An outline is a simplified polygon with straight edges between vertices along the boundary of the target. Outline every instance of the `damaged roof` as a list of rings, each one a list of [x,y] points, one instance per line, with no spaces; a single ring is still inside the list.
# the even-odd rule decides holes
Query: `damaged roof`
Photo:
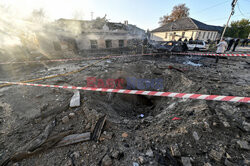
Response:
[[[100,19],[101,20],[90,20],[92,21],[86,20],[78,20],[70,19],[66,19],[60,18],[62,19],[56,20],[60,23],[63,23],[64,25],[67,24],[65,25],[72,24],[80,24],[82,28],[89,28],[98,29],[102,29],[105,24],[110,30],[128,30],[126,25],[125,25],[121,23],[117,23],[104,21]]]
[[[199,30],[216,31],[221,32],[223,28],[219,26],[208,25],[206,24],[189,17],[185,17],[177,20],[173,22],[168,23],[162,26],[151,31],[152,32],[160,32],[173,31],[190,30]]]

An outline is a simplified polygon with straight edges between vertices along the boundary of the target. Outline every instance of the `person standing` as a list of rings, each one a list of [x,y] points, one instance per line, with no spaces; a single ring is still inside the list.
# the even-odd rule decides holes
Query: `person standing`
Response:
[[[232,51],[234,52],[239,43],[240,39],[238,37],[235,41],[234,46]]]
[[[242,44],[241,46],[245,47],[248,39],[243,39]]]
[[[229,42],[228,46],[227,51],[230,51],[232,46],[234,43],[234,39],[233,38],[229,40]]]
[[[224,53],[228,46],[226,41],[223,39],[217,44],[217,48],[216,52],[217,54],[221,54]],[[218,63],[219,58],[220,57],[216,56],[216,63]]]

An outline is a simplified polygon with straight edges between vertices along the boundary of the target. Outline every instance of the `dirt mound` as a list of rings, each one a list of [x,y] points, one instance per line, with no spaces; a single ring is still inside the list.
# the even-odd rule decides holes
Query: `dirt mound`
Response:
[[[249,142],[250,122],[249,105],[245,104],[187,99],[177,99],[165,97],[153,97],[138,95],[127,95],[114,93],[94,92],[81,91],[81,106],[76,108],[69,108],[68,104],[73,92],[66,90],[35,87],[19,87],[13,86],[0,91],[4,95],[0,95],[1,139],[0,157],[2,161],[42,133],[48,124],[54,120],[55,126],[49,136],[54,136],[64,132],[83,133],[93,131],[97,120],[104,115],[108,116],[100,138],[98,142],[90,141],[58,148],[52,147],[36,155],[31,156],[25,160],[17,161],[22,165],[68,165],[159,165],[205,165],[249,165]],[[181,57],[164,57],[147,57],[111,59],[100,63],[82,73],[78,73],[73,76],[68,76],[64,78],[47,80],[41,83],[66,85],[87,86],[87,77],[93,77],[104,80],[105,84],[107,79],[124,79],[122,89],[128,89],[132,87],[136,89],[207,94],[214,94],[248,96],[249,79],[243,75],[236,74],[240,71],[247,72],[239,68],[235,68],[233,73],[229,73],[227,62],[238,64],[235,60],[221,60],[221,64],[215,67],[212,61],[215,59],[205,58],[196,59]],[[47,65],[49,70],[40,69],[29,74],[33,75],[52,73],[69,66],[77,67],[82,66],[82,62],[58,65]],[[202,67],[198,67],[182,64],[187,60],[202,64]],[[238,80],[248,83],[235,85]],[[33,110],[34,116],[28,116],[29,111]],[[2,129],[9,125],[8,133]],[[163,84],[157,84],[163,79]],[[12,119],[8,118],[10,114]]]

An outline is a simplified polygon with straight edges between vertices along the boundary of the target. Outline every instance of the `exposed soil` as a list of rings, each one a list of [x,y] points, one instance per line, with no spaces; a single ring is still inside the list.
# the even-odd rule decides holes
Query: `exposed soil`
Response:
[[[17,161],[17,165],[113,165],[127,166],[135,164],[146,165],[184,165],[184,157],[188,157],[193,165],[228,165],[232,164],[239,165],[250,165],[250,149],[240,147],[237,141],[245,141],[250,143],[250,104],[198,100],[169,98],[165,97],[154,97],[81,91],[81,106],[76,108],[65,108],[73,94],[72,90],[39,87],[18,86],[14,85],[0,89],[0,162],[15,153],[43,131],[47,124],[55,119],[55,125],[50,136],[67,131],[74,133],[81,133],[92,131],[98,119],[103,115],[107,114],[107,120],[99,142],[89,141],[58,148],[54,147],[23,160]],[[86,86],[87,77],[94,77],[102,79],[111,78],[115,79],[132,77],[150,79],[160,78],[164,80],[164,86],[162,91],[241,96],[250,96],[250,85],[249,58],[239,57],[231,57],[221,59],[217,65],[213,57],[162,55],[164,56],[153,56],[131,57],[105,60],[78,73],[72,75],[35,82],[46,84],[65,85]],[[71,71],[96,61],[73,61],[36,64],[0,65],[0,81],[15,81],[26,80]],[[73,112],[77,114],[66,123],[62,123],[62,118]],[[202,65],[200,67],[189,65],[189,62]],[[183,71],[168,68],[170,65]],[[178,120],[171,120],[175,117],[181,118]]]

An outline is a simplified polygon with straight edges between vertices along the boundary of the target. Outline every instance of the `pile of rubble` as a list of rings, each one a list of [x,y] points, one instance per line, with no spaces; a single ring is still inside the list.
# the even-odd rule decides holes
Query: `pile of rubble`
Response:
[[[250,165],[250,139],[249,135],[250,129],[250,121],[249,104],[183,99],[178,99],[162,97],[155,97],[98,92],[74,91],[36,87],[11,86],[0,89],[0,129],[1,133],[0,144],[0,157],[2,164],[13,163],[17,165],[61,165],[69,166],[74,165],[101,165],[105,166],[118,165],[129,165],[133,166],[146,165],[182,165],[186,166],[197,165],[209,166],[214,165]],[[115,78],[113,79],[130,77],[151,79],[158,78],[165,80],[162,91],[243,96],[249,96],[249,65],[246,58],[221,59],[217,66],[213,58],[176,56],[172,55],[160,57],[133,57],[107,60],[99,63],[82,72],[65,77],[42,81],[40,83],[64,85],[87,86],[87,77],[94,77],[102,79]],[[84,65],[91,62],[69,62],[65,64],[50,64],[46,67],[54,70],[45,70],[41,68],[29,74],[33,76],[38,74],[45,75],[60,71],[67,66],[75,66]],[[191,64],[201,64],[200,66]]]

